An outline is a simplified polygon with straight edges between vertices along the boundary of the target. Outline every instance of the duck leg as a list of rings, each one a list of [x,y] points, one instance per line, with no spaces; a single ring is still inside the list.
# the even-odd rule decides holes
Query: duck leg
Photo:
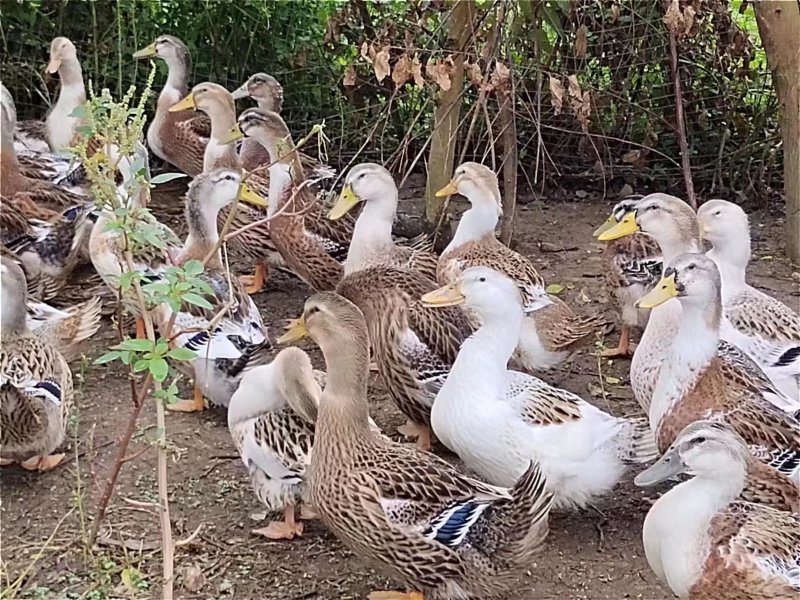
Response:
[[[59,465],[65,459],[65,454],[62,453],[45,456],[35,456],[19,464],[25,469],[32,471],[36,470],[41,472],[48,471]]]
[[[309,504],[304,502],[300,506],[300,519],[305,520],[314,520],[319,518],[319,516],[315,509]]]
[[[417,439],[416,446],[420,449],[426,451],[430,451],[432,446],[431,443],[431,430],[429,426],[421,425],[413,422],[409,420],[405,425],[398,427],[397,431],[401,434],[407,437],[416,437]]]
[[[205,409],[204,397],[202,392],[196,384],[194,387],[192,400],[182,400],[170,405],[165,405],[168,410],[179,412],[199,412]]]
[[[136,339],[145,339],[147,338],[144,320],[138,317],[135,322],[136,332]]]
[[[368,594],[368,600],[424,600],[424,595],[420,592],[408,592],[386,591],[375,591]]]
[[[623,326],[619,342],[617,348],[607,349],[602,351],[600,356],[607,357],[631,356],[633,354],[636,345],[630,341],[630,326]]]
[[[239,278],[241,283],[245,285],[247,293],[252,295],[259,292],[263,288],[267,275],[267,267],[264,262],[260,262],[256,265],[254,275],[246,275]]]
[[[287,504],[284,509],[284,521],[273,521],[266,527],[252,530],[251,533],[269,538],[274,540],[285,539],[291,539],[302,536],[303,530],[303,523],[295,521],[295,506],[292,504]]]
[[[8,458],[0,458],[0,467],[4,466],[8,466],[15,463],[15,460]]]

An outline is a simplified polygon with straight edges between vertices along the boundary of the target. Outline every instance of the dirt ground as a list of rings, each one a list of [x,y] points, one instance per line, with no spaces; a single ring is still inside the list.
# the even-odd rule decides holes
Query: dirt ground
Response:
[[[152,448],[125,466],[99,544],[89,551],[84,543],[102,480],[113,458],[116,441],[131,412],[128,383],[117,366],[88,366],[116,339],[108,319],[86,351],[87,360],[72,365],[78,391],[67,463],[51,472],[34,476],[15,466],[2,469],[2,598],[160,598],[160,534],[156,515],[128,501],[151,502],[156,498],[155,452]],[[167,435],[174,448],[169,473],[172,523],[176,541],[200,530],[191,542],[176,549],[177,599],[361,599],[372,589],[392,589],[388,579],[366,568],[317,522],[308,522],[303,538],[289,542],[272,542],[250,534],[265,514],[251,491],[243,466],[233,452],[223,411],[210,409],[201,414],[168,414]],[[554,513],[548,545],[510,599],[521,600],[561,598],[662,600],[673,597],[649,569],[641,548],[641,524],[658,490],[640,490],[631,484],[632,475],[589,510]],[[537,200],[518,208],[515,243],[518,250],[530,257],[548,282],[563,285],[562,296],[580,312],[615,315],[602,286],[602,246],[592,240],[591,231],[605,219],[612,202],[571,197],[567,200]],[[565,368],[544,377],[621,416],[638,414],[628,382],[629,361],[598,360],[590,347]],[[767,212],[753,215],[754,259],[750,270],[752,282],[797,308],[798,278],[783,257],[782,220]],[[297,316],[309,291],[297,280],[277,274],[255,298],[275,340],[287,318]],[[402,419],[376,380],[371,401],[372,416],[393,438]],[[131,453],[147,448],[155,433],[155,409],[148,405],[141,418]],[[181,214],[176,195],[156,195],[157,211]],[[405,200],[400,210],[421,215],[420,204]],[[306,344],[316,363],[322,366],[319,353]],[[617,331],[608,336],[606,345],[616,344]]]

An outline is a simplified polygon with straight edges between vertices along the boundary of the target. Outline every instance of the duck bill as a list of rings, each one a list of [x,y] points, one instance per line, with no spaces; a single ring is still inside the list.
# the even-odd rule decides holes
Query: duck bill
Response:
[[[149,58],[157,56],[156,44],[154,42],[142,49],[137,51],[133,54],[133,59],[140,59]]]
[[[234,100],[237,100],[249,97],[249,92],[245,83],[243,85],[235,89],[231,94]]]
[[[196,109],[196,105],[193,94],[191,93],[174,105],[169,108],[169,112],[178,112],[191,109],[193,110]]]
[[[678,291],[674,273],[666,277],[663,277],[654,288],[637,302],[637,306],[641,308],[653,308],[662,304],[670,299],[678,296]]]
[[[304,316],[289,321],[285,333],[278,338],[277,343],[284,344],[302,339],[308,335],[308,331],[305,324]]]
[[[243,182],[240,186],[238,194],[238,199],[249,204],[261,207],[267,207],[269,202],[258,194],[254,192]]]
[[[59,71],[61,63],[61,59],[57,57],[52,57],[49,62],[46,68],[47,73],[53,74]]]
[[[344,216],[361,201],[353,191],[351,186],[347,183],[342,190],[335,205],[333,207],[328,214],[328,218],[331,220],[336,220]]]
[[[435,197],[444,197],[456,194],[458,191],[457,185],[452,178],[447,185],[435,193]]]
[[[234,127],[224,134],[220,140],[220,144],[226,145],[234,142],[245,137],[245,136],[238,123]]]
[[[610,241],[631,235],[640,230],[635,218],[635,212],[629,212],[620,221],[604,231],[597,236],[598,241]]]
[[[606,221],[601,225],[593,232],[593,237],[597,238],[601,235],[615,226],[618,222],[613,214],[608,217]]]
[[[680,474],[686,472],[686,466],[682,461],[677,451],[671,448],[665,455],[647,469],[635,477],[634,482],[637,486],[644,487],[655,485]]]
[[[461,292],[457,284],[451,284],[428,293],[422,296],[421,300],[425,306],[439,308],[460,305],[465,302],[465,297]]]

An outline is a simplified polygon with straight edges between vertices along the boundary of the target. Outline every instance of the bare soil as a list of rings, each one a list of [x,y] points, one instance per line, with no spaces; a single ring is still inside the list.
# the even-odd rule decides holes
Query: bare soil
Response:
[[[99,545],[88,551],[84,543],[96,500],[132,407],[128,382],[117,366],[89,366],[116,339],[113,325],[108,319],[86,350],[86,361],[72,365],[78,389],[67,462],[52,472],[35,476],[13,465],[0,471],[2,490],[2,598],[160,598],[160,534],[156,513],[129,501],[144,503],[156,500],[155,451],[151,448],[124,467]],[[168,414],[168,434],[173,450],[169,473],[172,524],[177,541],[201,529],[191,542],[176,549],[177,599],[361,599],[373,589],[392,589],[390,580],[368,569],[317,522],[307,522],[305,536],[290,542],[273,542],[250,534],[251,529],[262,526],[263,509],[251,492],[243,466],[233,452],[223,411],[212,409],[200,414]],[[548,545],[509,599],[524,600],[559,598],[664,600],[673,596],[648,568],[641,544],[641,524],[658,490],[640,490],[631,484],[632,475],[589,510],[554,513]],[[571,197],[567,201],[537,200],[518,208],[514,246],[532,260],[548,282],[563,285],[562,297],[582,313],[604,313],[613,320],[615,310],[603,288],[601,248],[590,236],[595,226],[604,220],[613,201]],[[639,409],[630,392],[627,360],[599,360],[589,347],[563,369],[544,377],[619,415],[636,415]],[[754,256],[750,275],[752,282],[797,308],[799,278],[783,258],[782,220],[767,213],[753,214]],[[276,273],[256,299],[274,340],[288,317],[298,316],[309,291],[300,281]],[[376,380],[371,403],[373,418],[392,436],[402,419]],[[130,453],[146,449],[155,434],[155,409],[145,407]],[[181,211],[178,195],[157,196],[157,211],[174,219]],[[408,200],[400,208],[406,214],[422,214],[420,203]],[[86,283],[77,279],[72,293],[89,294]],[[616,345],[618,332],[610,333],[604,343]],[[319,352],[305,345],[321,367]]]

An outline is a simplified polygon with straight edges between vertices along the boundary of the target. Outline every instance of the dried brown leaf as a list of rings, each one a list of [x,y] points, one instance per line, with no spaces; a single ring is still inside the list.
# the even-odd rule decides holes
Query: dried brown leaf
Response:
[[[389,56],[390,46],[387,45],[378,52],[375,55],[373,62],[373,68],[377,79],[380,84],[390,73],[391,69],[389,63]]]
[[[426,73],[428,77],[438,84],[443,91],[448,91],[452,85],[451,72],[452,74],[452,67],[445,61],[440,61],[438,62],[431,59],[426,65]]]
[[[683,12],[683,34],[688,36],[694,23],[694,19],[696,12],[694,8],[690,5],[687,5]]]
[[[611,8],[611,22],[612,24],[616,22],[619,18],[620,16],[620,8],[618,4],[614,3]]]
[[[588,131],[589,119],[591,112],[591,96],[589,91],[582,92],[576,75],[568,75],[568,88],[571,106],[576,118],[584,131]]]
[[[360,48],[360,53],[363,58],[371,62],[371,60],[369,56],[369,46],[367,42],[363,42]]]
[[[479,64],[475,63],[471,63],[467,62],[464,66],[470,82],[477,87],[480,88],[483,82],[483,76],[482,71]]]
[[[565,89],[560,80],[551,75],[549,79],[549,84],[551,95],[551,103],[557,116],[563,110],[563,102],[565,93]]]
[[[683,21],[678,0],[671,0],[669,5],[663,18],[663,21],[666,26],[671,32],[676,33],[683,28]]]
[[[415,85],[420,88],[424,86],[425,82],[424,78],[422,74],[422,66],[418,57],[415,55],[412,61],[411,70],[412,75],[414,79]]]
[[[355,67],[350,63],[345,70],[343,78],[343,85],[347,87],[351,87],[355,86],[357,77]]]
[[[491,85],[496,89],[498,88],[505,87],[510,81],[510,70],[508,66],[496,60],[495,69],[492,74],[490,80]]]
[[[641,156],[641,149],[634,149],[626,152],[622,155],[622,162],[630,164],[635,163]]]
[[[392,74],[392,79],[398,88],[402,86],[412,78],[412,62],[409,56],[404,53],[395,64]]]
[[[568,76],[569,95],[573,98],[580,99],[582,98],[582,93],[579,82],[578,83],[577,75],[573,74]]]
[[[585,25],[581,25],[578,30],[574,46],[574,52],[576,57],[583,58],[586,56],[588,49],[588,29]]]

